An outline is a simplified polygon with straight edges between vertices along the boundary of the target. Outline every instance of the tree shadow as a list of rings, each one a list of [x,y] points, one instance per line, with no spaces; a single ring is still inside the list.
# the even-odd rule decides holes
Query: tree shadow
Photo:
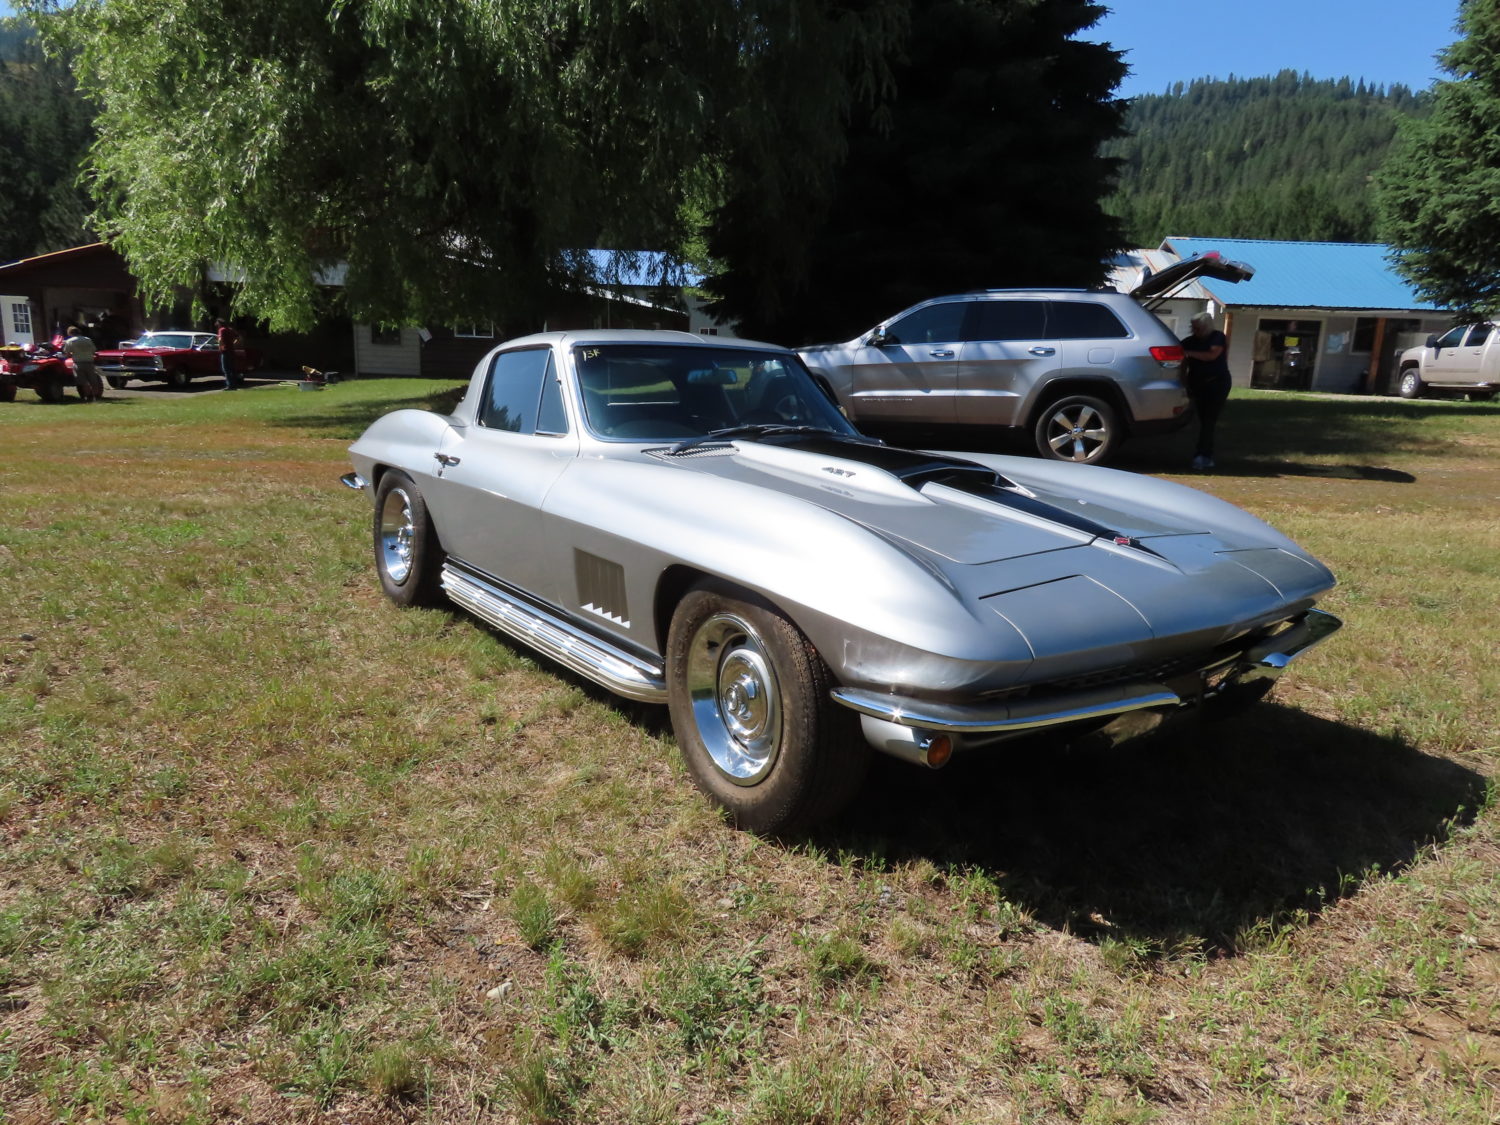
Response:
[[[1353,894],[1372,873],[1400,871],[1426,846],[1474,817],[1487,796],[1486,779],[1473,771],[1393,739],[1277,705],[1263,704],[1224,724],[1197,724],[1110,751],[1043,741],[1013,742],[959,756],[946,771],[923,771],[881,758],[856,808],[819,836],[822,843],[887,861],[920,857],[989,873],[1004,895],[1045,925],[1093,938],[1109,936],[1167,950],[1183,947],[1233,952],[1247,934]]]
[[[275,427],[312,431],[324,436],[355,440],[379,417],[397,410],[406,409],[423,410],[445,415],[451,413],[466,392],[466,386],[453,388],[436,388],[430,393],[398,399],[327,401],[327,397],[320,397],[316,408],[308,412],[272,420],[268,424]]]

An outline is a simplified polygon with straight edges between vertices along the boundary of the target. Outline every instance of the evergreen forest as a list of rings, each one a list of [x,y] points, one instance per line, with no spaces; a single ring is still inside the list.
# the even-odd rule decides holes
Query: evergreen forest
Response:
[[[1354,242],[1380,241],[1372,180],[1395,138],[1397,117],[1425,115],[1431,98],[1401,85],[1374,86],[1348,79],[1318,80],[1287,69],[1272,77],[1198,80],[1131,100],[1125,138],[1108,143],[1105,152],[1122,160],[1118,189],[1107,205],[1122,221],[1132,246],[1154,246],[1170,235]]]

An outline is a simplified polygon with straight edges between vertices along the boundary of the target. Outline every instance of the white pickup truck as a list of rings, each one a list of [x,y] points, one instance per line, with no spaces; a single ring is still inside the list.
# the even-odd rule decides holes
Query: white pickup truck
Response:
[[[1470,400],[1489,400],[1500,390],[1500,332],[1493,321],[1455,327],[1440,336],[1429,336],[1425,345],[1406,350],[1400,358],[1399,395],[1414,400],[1429,391],[1466,394]]]

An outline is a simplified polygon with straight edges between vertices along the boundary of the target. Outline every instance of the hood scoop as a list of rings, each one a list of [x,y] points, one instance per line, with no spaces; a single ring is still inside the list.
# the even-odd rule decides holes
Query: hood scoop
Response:
[[[791,440],[734,442],[738,461],[829,493],[829,506],[873,528],[956,562],[973,565],[1029,554],[1091,544],[1165,567],[1169,565],[1140,541],[1079,513],[1049,502],[986,466],[949,456],[895,448],[832,435],[798,436]],[[860,503],[858,508],[838,503],[838,499]],[[878,514],[865,506],[880,503]]]

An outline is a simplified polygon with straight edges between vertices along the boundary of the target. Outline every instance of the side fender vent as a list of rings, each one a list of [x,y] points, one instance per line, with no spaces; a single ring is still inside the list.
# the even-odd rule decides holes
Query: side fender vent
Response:
[[[630,628],[630,622],[623,568],[618,564],[575,548],[575,568],[578,601],[584,610],[604,618],[623,628]]]

